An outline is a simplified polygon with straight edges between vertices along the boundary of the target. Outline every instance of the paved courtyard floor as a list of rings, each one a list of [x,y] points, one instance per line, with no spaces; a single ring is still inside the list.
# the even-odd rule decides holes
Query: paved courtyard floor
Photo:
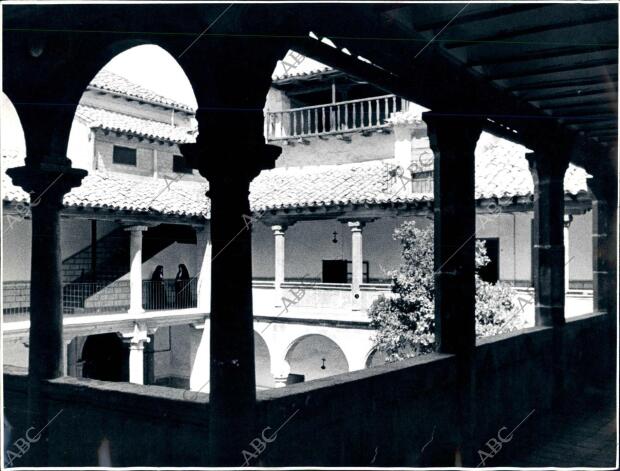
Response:
[[[502,460],[502,452],[486,463],[486,467],[505,466],[538,468],[549,467],[599,467],[616,468],[616,449],[617,445],[616,424],[616,398],[614,388],[613,389],[584,391],[583,395],[567,402],[562,408],[544,417],[536,417],[535,412],[531,418],[531,423],[515,434],[515,440],[505,446],[518,447]]]

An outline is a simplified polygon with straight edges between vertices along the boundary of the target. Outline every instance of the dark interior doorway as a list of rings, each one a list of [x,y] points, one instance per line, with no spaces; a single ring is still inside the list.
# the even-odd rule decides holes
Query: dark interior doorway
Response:
[[[82,365],[83,363],[82,376],[85,378],[120,382],[129,380],[129,350],[118,335],[113,333],[89,336],[84,345],[82,352]]]
[[[490,283],[496,283],[499,279],[499,238],[487,238],[478,240],[485,241],[487,255],[490,260],[487,265],[479,269],[479,274],[481,279]]]

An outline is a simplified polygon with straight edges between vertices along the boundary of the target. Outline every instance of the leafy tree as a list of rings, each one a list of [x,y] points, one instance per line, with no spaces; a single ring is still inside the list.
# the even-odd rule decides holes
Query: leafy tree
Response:
[[[376,331],[375,340],[378,350],[384,353],[389,361],[395,361],[433,351],[435,345],[433,239],[433,229],[418,229],[413,221],[404,223],[395,230],[393,238],[400,241],[402,262],[398,270],[388,273],[392,280],[392,296],[381,296],[374,301],[369,311],[372,326]],[[500,282],[493,284],[483,281],[476,272],[476,335],[482,337],[519,329],[524,324],[513,300],[515,294],[510,286]],[[477,270],[489,263],[484,242],[476,241],[476,266]]]

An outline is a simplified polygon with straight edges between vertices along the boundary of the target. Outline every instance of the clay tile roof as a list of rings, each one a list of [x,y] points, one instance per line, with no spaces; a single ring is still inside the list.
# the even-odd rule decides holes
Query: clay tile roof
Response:
[[[150,177],[141,177],[119,173],[96,171],[88,174],[83,180],[81,186],[75,188],[65,196],[63,202],[66,207],[107,209],[117,211],[129,211],[140,213],[158,214],[164,216],[209,217],[209,200],[205,197],[205,193],[208,188],[207,182],[188,181],[169,179],[157,179]],[[2,200],[25,203],[29,201],[29,195],[20,188],[13,185],[10,178],[3,171],[2,176]],[[3,169],[7,169],[6,160],[3,156]]]
[[[195,138],[192,130],[186,127],[179,127],[157,121],[140,118],[107,110],[84,105],[78,105],[75,116],[84,121],[90,126],[108,130],[137,135],[149,138],[174,142],[177,143],[188,143],[195,142]]]
[[[412,193],[410,185],[403,185],[401,181],[389,178],[389,171],[396,166],[395,160],[377,160],[360,163],[284,168],[263,171],[251,184],[250,202],[253,211],[273,210],[293,208],[328,207],[337,205],[356,204],[408,203],[432,201],[433,193]],[[65,196],[64,202],[66,206],[100,208],[141,212],[152,212],[163,215],[208,217],[210,205],[205,193],[208,188],[208,182],[184,181],[180,179],[176,181],[97,171],[89,174],[78,187]],[[533,195],[533,182],[524,156],[525,148],[502,140],[481,138],[476,151],[476,199],[484,199],[523,196]],[[587,174],[584,170],[571,165],[565,176],[565,193],[574,197],[587,194],[586,178]],[[2,172],[2,196],[5,201],[28,202],[28,196],[21,188],[13,186],[9,177]],[[3,169],[24,163],[3,157]]]
[[[90,89],[97,89],[109,92],[116,93],[147,102],[172,107],[192,113],[196,110],[189,105],[175,101],[171,99],[158,94],[151,90],[134,83],[123,77],[112,72],[102,69],[93,79],[89,85]]]
[[[287,168],[279,168],[262,172],[251,184],[251,204],[254,211],[354,204],[406,203],[432,201],[433,193],[413,193],[407,180],[390,177],[390,173],[397,165],[394,160],[377,160],[359,163]],[[475,197],[479,200],[512,197],[528,197],[533,195],[533,182],[525,156],[526,148],[494,137],[485,133],[480,140],[476,150],[476,170]],[[586,173],[583,169],[570,165],[565,178],[565,193],[574,196],[587,194]]]

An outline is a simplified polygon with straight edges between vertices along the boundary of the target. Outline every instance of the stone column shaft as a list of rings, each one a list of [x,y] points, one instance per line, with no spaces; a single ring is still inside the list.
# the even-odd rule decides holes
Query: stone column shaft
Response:
[[[475,342],[475,219],[475,148],[482,129],[482,120],[467,118],[458,118],[424,113],[423,118],[427,125],[430,146],[434,155],[434,259],[435,303],[435,338],[437,351],[456,354],[457,377],[456,390],[458,401],[458,415],[456,419],[456,453],[461,454],[465,467],[474,462],[474,447],[473,438],[476,427],[475,370],[474,364]]]
[[[363,244],[362,231],[365,223],[358,221],[353,221],[348,223],[351,230],[352,244],[352,281],[351,286],[352,294],[352,310],[361,310],[361,285],[363,282]]]
[[[275,288],[275,307],[282,307],[282,283],[284,283],[285,277],[285,236],[286,226],[282,225],[275,225],[271,227],[274,234],[275,250],[274,284]]]
[[[130,232],[130,302],[129,313],[139,313],[144,312],[142,298],[142,294],[143,290],[142,285],[142,232],[147,230],[147,226],[133,226],[125,229]]]
[[[72,187],[79,186],[87,171],[53,164],[41,163],[37,166],[26,166],[11,168],[5,172],[12,178],[14,184],[20,186],[32,196],[30,206],[32,231],[31,248],[30,322],[29,337],[28,383],[28,413],[27,424],[38,429],[44,427],[48,419],[48,402],[40,387],[45,380],[57,378],[64,374],[63,306],[62,275],[60,212],[63,205],[63,197]],[[32,451],[27,460],[40,466],[46,465],[47,451],[46,445],[42,444],[38,451]],[[44,434],[42,442],[47,440]]]
[[[135,325],[134,330],[131,335],[126,336],[129,342],[129,382],[136,384],[144,384],[144,345],[151,340],[146,330]]]
[[[563,221],[564,215],[564,195],[563,184],[564,174],[568,164],[563,155],[550,152],[546,154],[537,154],[531,153],[527,155],[534,182],[534,245],[532,249],[534,264],[534,271],[533,275],[535,291],[535,324],[541,326],[556,326],[563,325],[565,321],[565,262]]]
[[[434,155],[434,251],[435,283],[435,334],[438,351],[449,353],[472,351],[475,346],[475,226],[474,172],[475,162],[474,151],[482,128],[481,121],[438,116],[426,112],[423,117],[428,126],[428,135]]]

